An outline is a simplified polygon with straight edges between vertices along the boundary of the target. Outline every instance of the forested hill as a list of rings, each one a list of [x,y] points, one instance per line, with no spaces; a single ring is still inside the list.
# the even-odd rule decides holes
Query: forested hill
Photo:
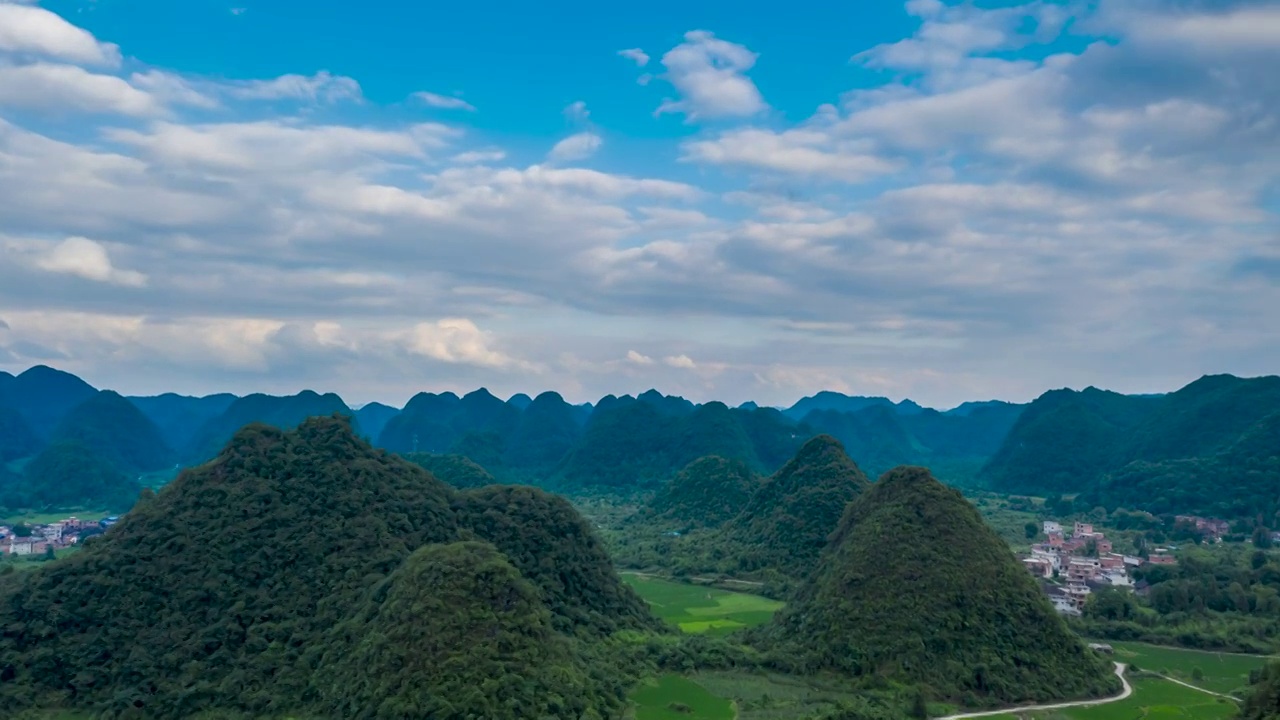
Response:
[[[1118,689],[1106,662],[1090,653],[1057,615],[1038,586],[1002,540],[956,490],[943,486],[923,468],[901,467],[886,474],[848,505],[814,571],[770,624],[758,631],[757,642],[782,662],[804,673],[833,672],[859,678],[875,676],[921,685],[938,698],[970,705],[993,705],[1099,695]]]
[[[215,709],[272,717],[313,711],[328,717],[358,706],[391,717],[430,715],[435,690],[449,689],[450,717],[522,718],[536,715],[610,717],[620,709],[628,683],[601,670],[608,664],[592,657],[599,639],[617,630],[658,628],[643,602],[620,582],[592,528],[563,500],[529,487],[458,492],[402,459],[374,449],[356,437],[348,421],[337,417],[309,419],[291,432],[256,424],[240,431],[214,461],[185,472],[155,495],[143,499],[119,524],[65,560],[5,578],[0,587],[0,705],[13,712],[32,707],[55,707],[111,716],[188,717]],[[438,637],[469,650],[461,666],[428,650]],[[519,678],[501,698],[475,689]],[[405,637],[406,643],[379,649],[375,640]]]
[[[1125,396],[1090,388],[1081,392],[1062,390],[1048,392],[1027,408],[982,474],[995,490],[1029,494],[1082,493],[1082,501],[1113,509],[1123,507],[1159,513],[1181,512],[1211,515],[1272,517],[1280,508],[1280,377],[1242,378],[1220,375],[1206,376],[1169,395],[1154,397]]]
[[[221,413],[205,421],[192,437],[185,454],[186,461],[192,464],[202,462],[214,456],[240,428],[253,423],[261,423],[282,429],[291,429],[310,417],[326,416],[337,413],[350,416],[352,412],[342,399],[334,393],[321,394],[308,390],[295,395],[284,397],[256,394],[236,399]]]

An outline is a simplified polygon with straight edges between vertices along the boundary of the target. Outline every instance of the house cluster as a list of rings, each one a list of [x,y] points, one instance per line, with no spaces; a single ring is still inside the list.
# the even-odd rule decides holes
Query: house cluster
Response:
[[[97,533],[118,521],[118,517],[114,516],[95,521],[71,517],[53,523],[29,526],[30,532],[21,534],[13,527],[0,524],[0,554],[20,556],[45,554],[50,548],[55,550],[75,545],[83,535]]]
[[[1134,585],[1129,570],[1145,563],[1162,564],[1175,562],[1175,558],[1164,548],[1159,548],[1147,559],[1113,552],[1113,543],[1089,523],[1075,522],[1069,535],[1059,522],[1045,521],[1042,528],[1047,540],[1032,546],[1029,556],[1023,559],[1023,563],[1033,575],[1046,580],[1057,580],[1057,583],[1045,583],[1046,590],[1054,606],[1060,613],[1076,615],[1080,614],[1094,587],[1118,587],[1132,589]]]

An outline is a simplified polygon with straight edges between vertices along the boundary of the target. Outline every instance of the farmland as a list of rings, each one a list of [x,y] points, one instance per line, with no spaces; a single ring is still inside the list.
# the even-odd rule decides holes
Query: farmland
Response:
[[[775,611],[782,607],[782,603],[758,596],[687,584],[636,574],[623,574],[624,581],[638,592],[649,604],[656,615],[690,633],[726,634],[735,630],[762,624],[770,619]]]

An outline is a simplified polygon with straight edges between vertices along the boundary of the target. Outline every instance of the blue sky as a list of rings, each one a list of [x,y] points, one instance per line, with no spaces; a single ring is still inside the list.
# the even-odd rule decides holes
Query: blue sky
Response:
[[[352,401],[400,402],[418,390],[560,391],[575,401],[654,387],[693,398],[786,403],[821,389],[912,398],[938,407],[990,396],[1024,401],[1051,387],[1097,385],[1136,393],[1174,388],[1206,372],[1274,373],[1280,353],[1280,219],[1280,79],[1280,6],[1264,2],[1205,0],[800,3],[783,11],[762,3],[535,4],[309,3],[0,0],[0,368],[50,363],[127,393],[336,390]]]

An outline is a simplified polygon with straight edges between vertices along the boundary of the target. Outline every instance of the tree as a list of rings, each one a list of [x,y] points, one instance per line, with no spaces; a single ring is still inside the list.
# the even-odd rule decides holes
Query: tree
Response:
[[[1024,531],[1027,539],[1035,539],[1039,533],[1039,525],[1034,522],[1027,522],[1024,526]]]
[[[1273,545],[1269,529],[1259,525],[1253,532],[1252,541],[1255,547],[1261,549],[1269,549]]]
[[[56,552],[52,544],[48,544],[50,545],[46,545],[43,557],[44,561],[48,561],[56,559]]]
[[[13,526],[12,530],[14,535],[17,537],[29,537],[33,534],[33,530],[30,526],[20,523]]]

